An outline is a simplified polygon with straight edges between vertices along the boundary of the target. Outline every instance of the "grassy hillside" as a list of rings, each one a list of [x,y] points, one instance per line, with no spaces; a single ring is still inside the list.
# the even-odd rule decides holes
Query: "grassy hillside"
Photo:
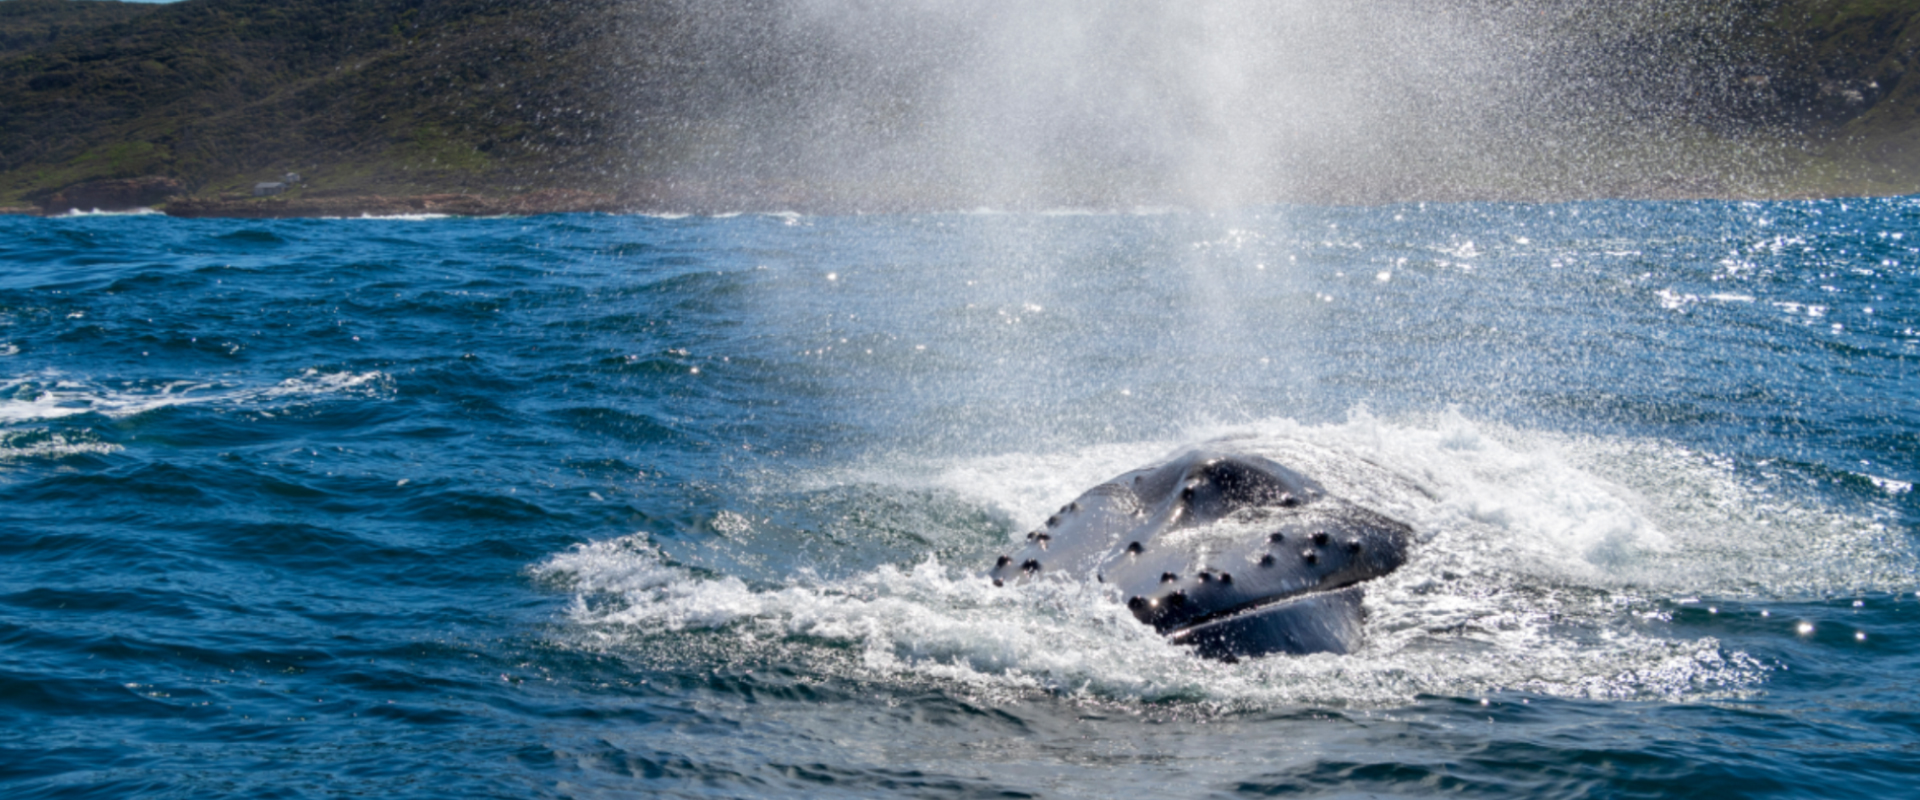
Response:
[[[291,170],[304,175],[307,194],[525,191],[564,186],[686,203],[877,206],[969,204],[991,189],[994,169],[1016,176],[1014,197],[1036,202],[1126,203],[1179,196],[1183,157],[1219,134],[1200,123],[1139,135],[1185,103],[1174,89],[1134,118],[1103,108],[1057,111],[1073,94],[1020,96],[1034,80],[1015,74],[1002,128],[965,126],[1002,110],[990,90],[964,108],[951,99],[995,62],[1046,55],[991,50],[976,33],[986,16],[959,5],[880,30],[817,14],[849,4],[754,0],[717,4],[680,0],[196,0],[157,6],[94,0],[0,0],[0,205],[30,201],[82,180],[157,175],[177,177],[202,196],[239,190]],[[1910,0],[1749,0],[1720,4],[1641,0],[1605,4],[1452,0],[1450,20],[1507,48],[1506,72],[1403,90],[1415,106],[1426,89],[1456,91],[1449,106],[1401,118],[1388,97],[1381,117],[1411,132],[1344,144],[1338,136],[1274,141],[1274,173],[1318,176],[1266,196],[1296,199],[1507,196],[1878,193],[1920,191],[1920,77],[1911,72],[1920,41],[1920,12]],[[1440,68],[1383,51],[1374,74],[1343,78],[1356,98],[1416,83]],[[1056,123],[1018,143],[1000,135],[1031,117]],[[1131,68],[1124,58],[1060,80],[1099,78]],[[1384,2],[1376,17],[1442,5]],[[1486,110],[1471,107],[1485,84]]]
[[[64,38],[85,38],[93,28],[130,20],[155,9],[153,5],[91,0],[14,0],[0,4],[0,58],[9,58],[24,52],[56,44]]]
[[[0,143],[0,197],[34,195],[81,179],[161,174],[181,177],[203,192],[232,188],[287,170],[301,171],[315,184],[342,190],[459,188],[591,179],[595,113],[608,104],[593,76],[588,4],[473,0],[192,0],[97,24],[83,35],[68,35],[0,62]],[[4,0],[0,10],[21,4],[91,6],[78,0]]]
[[[1920,6],[1905,0],[1804,0],[1782,4],[1772,9],[1763,33],[1765,45],[1778,61],[1799,67],[1789,91],[1810,120],[1812,157],[1804,164],[1800,180],[1830,192],[1856,194],[1920,192],[1920,62]]]

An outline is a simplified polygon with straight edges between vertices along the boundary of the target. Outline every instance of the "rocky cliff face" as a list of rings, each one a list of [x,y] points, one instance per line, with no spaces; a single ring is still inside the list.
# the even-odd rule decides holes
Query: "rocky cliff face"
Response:
[[[71,211],[126,211],[155,206],[177,196],[188,193],[186,185],[177,179],[163,176],[147,176],[138,178],[89,181],[64,188],[42,199],[38,204],[43,212],[56,214]]]

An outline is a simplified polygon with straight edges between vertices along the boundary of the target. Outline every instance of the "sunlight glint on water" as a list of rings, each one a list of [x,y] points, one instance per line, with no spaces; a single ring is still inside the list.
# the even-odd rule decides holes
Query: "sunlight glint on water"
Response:
[[[1920,314],[1911,198],[1849,203],[1621,203],[1264,209],[1226,212],[233,221],[116,217],[0,221],[0,541],[0,704],[20,723],[1,736],[0,785],[17,796],[322,794],[575,796],[673,792],[1106,796],[1172,783],[1206,791],[1405,794],[1445,782],[1494,795],[1681,793],[1705,784],[1751,794],[1826,794],[1835,785],[1894,795],[1907,764],[1920,594],[1913,521]],[[1061,580],[996,590],[981,573],[1051,511],[1100,481],[1203,443],[1271,456],[1416,529],[1412,561],[1367,590],[1367,643],[1359,654],[1208,662],[1163,642],[1098,584]]]

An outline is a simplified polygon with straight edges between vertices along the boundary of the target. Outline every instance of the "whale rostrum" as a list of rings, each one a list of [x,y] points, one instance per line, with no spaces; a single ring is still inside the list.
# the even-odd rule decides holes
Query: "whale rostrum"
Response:
[[[1362,583],[1392,572],[1405,561],[1413,531],[1406,525],[1327,493],[1318,483],[1265,457],[1195,450],[1159,465],[1128,472],[1085,492],[1031,533],[1020,551],[999,557],[989,576],[999,586],[1057,573],[1116,585],[1133,615],[1177,643],[1193,645],[1202,656],[1229,659],[1273,653],[1350,653],[1362,643]]]

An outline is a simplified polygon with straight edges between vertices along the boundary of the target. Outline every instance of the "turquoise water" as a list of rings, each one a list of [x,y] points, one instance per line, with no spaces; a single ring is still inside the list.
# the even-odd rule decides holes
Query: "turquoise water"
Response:
[[[0,792],[10,797],[617,796],[1512,796],[1919,796],[1920,504],[1920,198],[1756,204],[1699,202],[1281,208],[1234,212],[235,221],[109,216],[0,220],[0,720]],[[1208,662],[1162,643],[1098,587],[1060,581],[996,591],[979,575],[1008,544],[1086,486],[1204,441],[1274,457],[1417,529],[1415,559],[1368,592],[1368,646],[1358,654]]]

